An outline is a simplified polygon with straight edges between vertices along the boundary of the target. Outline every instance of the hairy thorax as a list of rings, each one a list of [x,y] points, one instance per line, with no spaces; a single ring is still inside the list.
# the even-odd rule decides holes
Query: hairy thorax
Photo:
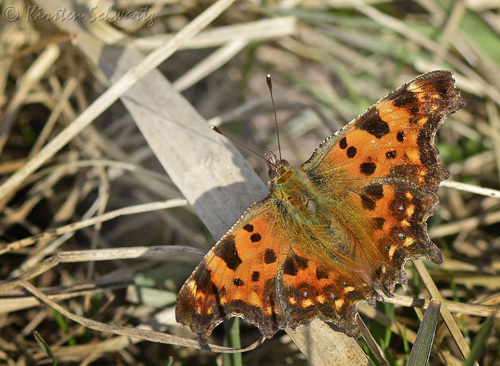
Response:
[[[284,166],[280,174],[272,183],[271,187],[275,192],[275,199],[282,210],[286,211],[287,216],[296,222],[301,225],[318,228],[328,226],[331,220],[325,198],[321,194],[308,177],[304,171]]]

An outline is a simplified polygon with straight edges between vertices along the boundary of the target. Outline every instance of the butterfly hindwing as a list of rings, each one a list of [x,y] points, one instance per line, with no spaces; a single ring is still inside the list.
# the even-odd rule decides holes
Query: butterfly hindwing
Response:
[[[239,316],[258,327],[265,336],[270,337],[280,328],[285,327],[276,289],[276,277],[285,249],[275,227],[277,210],[267,199],[251,206],[229,232],[219,241],[198,266],[182,288],[179,294],[176,311],[177,320],[184,324],[189,324],[193,331],[205,339],[219,323],[232,316]]]
[[[362,212],[363,221],[352,221],[348,224],[366,238],[363,242],[363,247],[371,248],[369,255],[377,279],[381,285],[381,289],[388,295],[392,292],[395,282],[402,283],[406,282],[406,275],[402,268],[407,259],[415,259],[424,256],[436,263],[442,263],[442,255],[438,248],[430,240],[427,233],[426,220],[437,200],[436,195],[432,192],[421,190],[409,183],[389,181],[371,184],[353,191],[348,194],[353,211]]]
[[[356,263],[345,258],[341,259],[331,257],[326,250],[310,253],[304,243],[295,243],[290,250],[283,265],[283,269],[281,273],[283,286],[280,288],[284,305],[284,312],[292,329],[302,324],[306,324],[316,318],[332,323],[335,327],[343,332],[352,336],[359,336],[359,330],[355,318],[356,306],[359,301],[367,301],[373,304],[376,296],[371,279],[364,278],[361,269]]]

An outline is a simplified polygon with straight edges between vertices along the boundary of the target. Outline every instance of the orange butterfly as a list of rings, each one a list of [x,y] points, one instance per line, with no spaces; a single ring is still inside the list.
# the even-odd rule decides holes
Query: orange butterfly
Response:
[[[177,321],[188,326],[205,340],[217,325],[227,318],[238,316],[258,327],[265,337],[270,338],[280,329],[288,327],[293,329],[316,318],[332,323],[337,329],[351,336],[359,336],[359,329],[355,320],[357,303],[362,301],[374,304],[378,290],[390,296],[396,283],[403,283],[407,281],[403,266],[407,260],[424,256],[435,263],[442,263],[442,253],[428,238],[426,221],[438,199],[435,194],[441,181],[449,177],[449,173],[437,158],[438,152],[433,144],[434,136],[446,117],[466,105],[454,85],[453,73],[446,71],[434,71],[418,77],[393,92],[320,144],[309,160],[298,169],[291,168],[286,160],[278,160],[273,153],[267,160],[271,193],[263,200],[252,205],[205,257],[197,267],[179,292],[176,310]]]

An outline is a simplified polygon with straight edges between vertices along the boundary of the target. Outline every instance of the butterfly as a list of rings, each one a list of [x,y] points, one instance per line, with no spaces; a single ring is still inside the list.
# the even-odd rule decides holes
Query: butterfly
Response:
[[[434,71],[419,76],[386,96],[335,134],[323,141],[308,160],[298,169],[291,168],[287,160],[280,160],[273,154],[267,157],[270,193],[265,199],[253,204],[205,256],[179,291],[176,308],[177,322],[187,325],[204,340],[218,324],[231,317],[237,316],[258,327],[265,337],[270,338],[280,329],[297,327],[318,318],[332,324],[336,329],[354,337],[360,334],[356,319],[358,302],[366,302],[373,305],[381,293],[390,297],[396,284],[408,281],[403,266],[407,260],[424,257],[437,264],[443,262],[442,253],[428,237],[426,221],[437,201],[436,192],[441,181],[449,178],[449,173],[438,158],[438,151],[433,143],[435,135],[445,118],[465,105],[449,71]]]

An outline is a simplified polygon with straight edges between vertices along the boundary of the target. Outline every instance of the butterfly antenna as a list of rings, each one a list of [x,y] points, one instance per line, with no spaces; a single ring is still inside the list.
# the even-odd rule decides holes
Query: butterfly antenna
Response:
[[[282,160],[281,149],[279,132],[277,120],[276,110],[272,89],[272,84],[271,75],[267,73],[266,78],[266,79],[270,94],[273,108],[275,124],[277,139],[279,157],[280,162]]]
[[[273,164],[271,165],[276,165],[269,161],[269,159],[246,146],[229,136],[227,135],[214,125],[211,125],[212,130],[223,136],[234,143],[250,152],[259,157],[263,159],[267,162]]]

